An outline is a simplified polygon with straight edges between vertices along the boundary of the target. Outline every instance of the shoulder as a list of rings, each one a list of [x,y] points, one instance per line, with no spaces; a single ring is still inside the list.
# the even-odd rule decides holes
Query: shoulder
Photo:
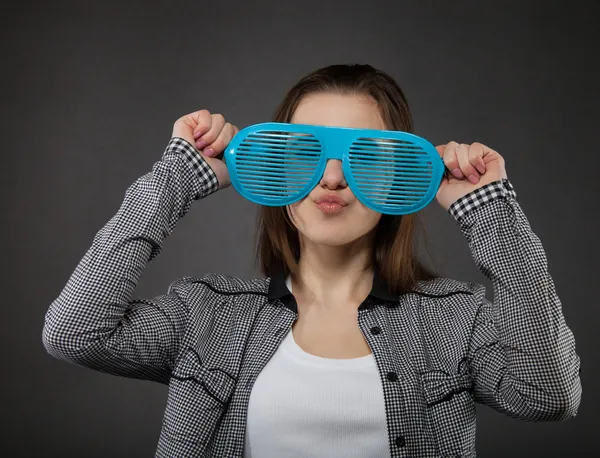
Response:
[[[486,304],[486,287],[480,283],[463,281],[445,277],[438,277],[431,280],[419,282],[412,292],[418,299],[414,304],[416,313],[427,318],[433,322],[439,321],[445,323],[451,322],[459,327],[463,325],[470,326],[480,313],[482,305]]]
[[[419,281],[416,287],[413,291],[414,293],[425,297],[438,298],[453,296],[471,296],[476,301],[480,302],[485,296],[486,289],[484,285],[474,282],[462,281],[446,277],[438,277],[425,281]]]
[[[259,277],[251,279],[245,279],[236,276],[219,273],[207,273],[202,276],[184,276],[172,282],[169,286],[169,293],[176,293],[188,297],[192,295],[205,294],[212,294],[228,296],[235,295],[253,295],[266,296],[268,289],[268,277]]]
[[[420,298],[419,303],[423,306],[429,306],[436,305],[443,308],[469,314],[476,314],[482,306],[488,302],[486,298],[486,286],[476,282],[462,281],[446,277],[437,277],[431,280],[419,282],[412,292]]]

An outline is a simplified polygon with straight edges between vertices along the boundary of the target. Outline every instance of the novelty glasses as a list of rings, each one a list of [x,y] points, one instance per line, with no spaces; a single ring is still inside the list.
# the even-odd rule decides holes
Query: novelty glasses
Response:
[[[229,144],[224,154],[232,185],[245,198],[260,205],[271,206],[285,206],[305,198],[321,179],[329,159],[341,160],[345,179],[355,196],[366,206],[379,213],[397,215],[414,213],[425,207],[433,200],[445,171],[443,160],[433,145],[421,137],[406,132],[267,122],[249,126],[239,131]]]

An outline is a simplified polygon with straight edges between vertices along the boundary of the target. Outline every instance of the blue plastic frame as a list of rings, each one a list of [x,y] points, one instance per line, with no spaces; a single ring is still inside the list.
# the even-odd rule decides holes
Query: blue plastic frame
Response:
[[[430,142],[423,138],[408,132],[369,129],[362,129],[314,125],[267,122],[252,125],[240,130],[228,145],[224,153],[224,159],[227,165],[232,185],[245,198],[257,204],[269,206],[285,206],[301,200],[309,194],[320,181],[324,172],[328,159],[334,159],[341,160],[345,179],[353,193],[365,206],[379,213],[398,215],[414,213],[422,209],[431,203],[437,192],[445,171],[445,166],[443,160],[435,148]],[[236,149],[249,134],[261,132],[262,131],[276,131],[311,134],[321,142],[322,152],[319,162],[311,179],[304,189],[293,196],[280,199],[275,203],[245,191],[241,184],[235,164]],[[351,171],[349,159],[350,146],[359,138],[370,138],[403,140],[408,141],[422,148],[428,155],[432,163],[432,181],[428,190],[420,201],[413,205],[407,205],[395,211],[385,208],[373,203],[361,191],[357,185]]]

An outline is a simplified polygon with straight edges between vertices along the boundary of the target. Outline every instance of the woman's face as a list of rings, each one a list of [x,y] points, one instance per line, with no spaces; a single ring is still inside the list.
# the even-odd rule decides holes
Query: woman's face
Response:
[[[366,207],[357,199],[348,186],[343,174],[341,160],[329,160],[320,182],[305,198],[288,206],[287,211],[300,234],[313,243],[332,246],[338,246],[350,243],[371,232],[380,220],[381,214]],[[309,95],[302,99],[292,118],[291,123],[355,128],[386,129],[375,101],[370,97],[363,95],[344,95],[332,93],[318,93]],[[319,207],[316,202],[324,195],[334,195],[344,200],[348,204],[340,211],[331,213]]]

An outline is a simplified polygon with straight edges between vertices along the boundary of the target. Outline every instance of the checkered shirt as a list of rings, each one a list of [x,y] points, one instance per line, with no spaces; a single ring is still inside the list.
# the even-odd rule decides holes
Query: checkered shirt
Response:
[[[46,314],[42,338],[49,355],[108,374],[155,381],[168,385],[168,398],[156,452],[156,457],[242,457],[249,397],[255,380],[298,317],[296,302],[285,286],[284,273],[248,280],[212,272],[200,277],[185,276],[171,283],[166,293],[150,299],[134,298],[135,287],[146,266],[161,252],[163,242],[194,202],[218,190],[217,176],[190,143],[176,137],[171,139],[160,161],[128,188],[119,210],[96,235],[91,246]],[[476,401],[514,417],[533,421],[569,419],[577,414],[581,396],[580,365],[573,336],[564,319],[543,248],[516,199],[516,193],[508,180],[504,179],[489,184],[462,197],[449,208],[467,242],[476,266],[493,283],[493,302],[486,299],[484,285],[444,278],[420,282],[414,290],[396,297],[385,293],[375,278],[373,289],[357,311],[359,328],[372,350],[382,382],[390,457],[475,456]]]

